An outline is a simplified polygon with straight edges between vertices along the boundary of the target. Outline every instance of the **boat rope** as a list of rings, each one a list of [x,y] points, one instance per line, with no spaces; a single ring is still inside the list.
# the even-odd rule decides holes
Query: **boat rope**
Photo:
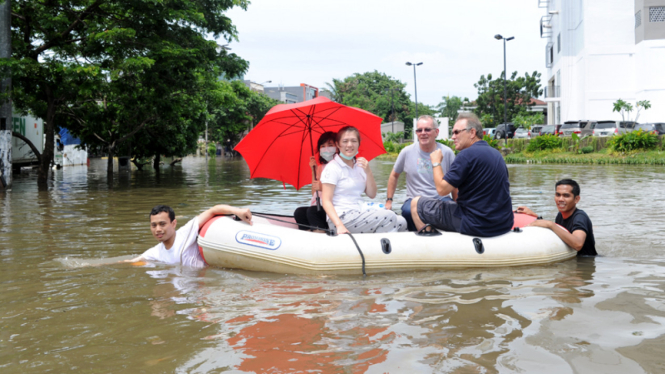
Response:
[[[364,255],[356,241],[352,234],[349,232],[345,233],[348,234],[350,236],[354,243],[362,259],[362,267],[363,277],[366,277],[365,266],[365,260]]]
[[[265,218],[271,220],[286,223],[297,226],[301,226],[309,228],[315,230],[321,230],[321,228],[312,226],[304,225],[276,218],[274,214],[269,214],[256,212],[252,212],[252,215]],[[363,253],[352,234],[348,232],[346,233],[350,236],[358,251],[361,257],[362,261],[362,269],[363,277],[366,277],[365,264],[365,258]],[[329,235],[335,235],[332,229],[328,229],[323,230]],[[276,215],[282,217],[289,217],[291,216]]]
[[[252,215],[255,216],[262,217],[267,219],[276,221],[290,224],[296,226],[301,226],[309,229],[316,230],[320,230],[325,231],[328,235],[332,235],[333,231],[330,229],[323,229],[319,227],[312,226],[296,223],[291,221],[283,220],[275,218],[275,214],[269,214],[256,212],[252,212]],[[285,216],[279,215],[277,216],[284,217],[292,217],[290,216]]]

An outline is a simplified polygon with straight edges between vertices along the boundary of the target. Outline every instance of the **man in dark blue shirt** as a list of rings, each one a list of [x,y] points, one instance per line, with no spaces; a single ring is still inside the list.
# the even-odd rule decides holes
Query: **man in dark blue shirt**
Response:
[[[413,219],[417,229],[421,230],[429,225],[445,231],[459,232],[463,234],[484,237],[498,236],[508,232],[512,228],[514,216],[512,210],[507,169],[504,159],[498,151],[482,140],[483,130],[478,117],[471,113],[461,113],[453,127],[452,138],[459,153],[444,177],[441,168],[435,168],[434,181],[438,194],[444,196],[458,188],[458,197],[456,202],[443,201],[433,198],[419,197],[413,198],[411,207]],[[442,152],[438,150],[430,154],[433,168],[439,165],[442,159]]]
[[[555,202],[559,211],[554,222],[540,219],[533,222],[529,226],[535,226],[549,228],[569,246],[577,251],[579,256],[593,256],[597,255],[595,247],[595,240],[592,223],[587,214],[582,210],[575,208],[580,199],[580,187],[578,183],[571,179],[564,179],[557,182],[555,186]],[[517,208],[517,213],[521,213],[538,216],[526,206],[521,206]],[[559,225],[565,228],[564,231]]]

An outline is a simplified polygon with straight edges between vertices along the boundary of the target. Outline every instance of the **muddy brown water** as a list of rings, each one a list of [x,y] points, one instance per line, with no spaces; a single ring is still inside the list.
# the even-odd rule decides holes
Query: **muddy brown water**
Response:
[[[457,270],[361,276],[299,276],[207,268],[199,271],[163,265],[142,266],[108,263],[140,253],[155,244],[149,232],[147,213],[156,203],[172,204],[181,224],[215,203],[228,203],[264,212],[288,213],[310,200],[307,188],[299,192],[272,180],[251,180],[244,161],[189,157],[173,168],[165,166],[158,175],[152,171],[119,171],[109,188],[103,160],[92,160],[90,167],[73,167],[56,171],[47,191],[37,191],[35,172],[16,175],[12,191],[0,192],[0,370],[3,374],[56,372],[114,373],[121,372],[152,373],[285,373],[308,372],[333,373],[510,373],[514,372],[563,373],[583,372],[614,373],[665,372],[665,281],[663,199],[664,167],[646,166],[509,165],[513,206],[528,205],[548,218],[554,218],[553,183],[563,177],[573,177],[582,183],[581,207],[592,217],[600,257],[573,260],[546,266]],[[382,200],[393,161],[383,158],[372,162]],[[405,198],[402,178],[396,202]]]

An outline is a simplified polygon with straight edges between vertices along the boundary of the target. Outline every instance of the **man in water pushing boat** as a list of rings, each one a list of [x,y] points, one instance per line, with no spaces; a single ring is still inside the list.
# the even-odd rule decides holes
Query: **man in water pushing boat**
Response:
[[[447,231],[482,237],[493,237],[506,233],[513,227],[514,219],[510,194],[507,167],[501,153],[482,140],[483,130],[478,117],[472,113],[461,113],[453,127],[452,136],[456,150],[460,151],[454,160],[449,170],[445,173],[438,167],[433,168],[433,178],[438,194],[444,196],[458,189],[458,197],[456,201],[442,201],[438,199],[421,196],[414,198],[411,203],[411,210],[414,223],[418,230],[427,231],[432,227]],[[433,166],[438,166],[443,160],[443,154],[439,149],[429,155]]]
[[[197,239],[200,228],[208,221],[215,216],[232,214],[252,225],[252,215],[249,209],[245,209],[224,205],[217,205],[203,212],[176,231],[177,221],[175,217],[175,213],[171,207],[164,205],[158,205],[152,209],[149,216],[152,235],[161,243],[149,249],[139,256],[124,262],[155,261],[170,264],[179,264],[192,267],[205,267],[206,263],[198,250]]]
[[[555,202],[559,211],[554,222],[545,220],[539,219],[529,225],[547,228],[551,230],[563,241],[569,246],[577,251],[579,256],[593,256],[597,255],[595,247],[595,240],[592,223],[586,212],[575,207],[580,201],[580,187],[578,183],[571,179],[562,179],[555,184]],[[538,217],[532,210],[525,206],[519,206],[516,212]]]
[[[409,231],[416,231],[411,212],[411,200],[417,196],[423,196],[451,201],[457,198],[457,190],[445,196],[439,196],[433,178],[433,168],[439,168],[444,175],[449,169],[455,157],[454,152],[448,147],[435,141],[439,133],[438,123],[432,116],[424,115],[418,118],[415,130],[419,144],[413,144],[406,147],[400,152],[389,178],[387,189],[387,197],[385,208],[391,210],[395,191],[401,173],[406,172],[406,179],[407,199],[401,207],[402,216],[406,219]],[[432,165],[430,154],[437,149],[441,151],[443,158],[439,165]]]

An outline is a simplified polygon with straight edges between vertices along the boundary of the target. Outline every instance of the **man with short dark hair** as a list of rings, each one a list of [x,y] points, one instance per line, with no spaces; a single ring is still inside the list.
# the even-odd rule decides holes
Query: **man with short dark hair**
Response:
[[[173,209],[165,205],[159,205],[153,208],[149,216],[152,234],[160,243],[154,247],[149,249],[139,256],[124,262],[155,261],[170,264],[179,264],[192,267],[202,267],[207,266],[198,249],[197,240],[199,229],[209,220],[215,216],[232,214],[252,225],[252,216],[249,209],[243,209],[225,205],[217,205],[205,211],[189,221],[186,225],[176,231],[177,223]]]
[[[575,208],[580,199],[580,187],[578,183],[571,179],[562,179],[555,184],[555,202],[559,211],[554,222],[540,219],[533,222],[530,226],[549,228],[570,247],[578,251],[578,256],[593,256],[597,255],[595,247],[595,240],[592,223],[589,217],[582,209]],[[537,216],[530,208],[521,205],[515,212],[531,215],[537,218]]]
[[[477,116],[472,113],[460,113],[453,128],[452,137],[456,148],[459,152],[450,168],[445,174],[438,168],[434,168],[434,182],[439,195],[443,196],[458,188],[458,197],[456,202],[439,200],[420,196],[413,199],[411,205],[413,220],[418,230],[427,230],[427,225],[443,230],[481,237],[493,237],[507,233],[512,228],[514,218],[510,196],[507,166],[501,154],[482,139],[483,133],[482,126]],[[441,163],[443,157],[438,149],[431,154],[431,161],[433,165]]]
[[[454,152],[448,147],[436,141],[439,132],[438,123],[432,116],[424,115],[419,117],[415,130],[418,142],[404,148],[399,154],[388,180],[386,209],[391,210],[394,195],[398,182],[401,173],[406,173],[406,186],[407,198],[401,208],[402,216],[406,219],[409,231],[416,231],[412,218],[411,209],[411,200],[417,196],[424,196],[448,200],[456,199],[456,191],[453,191],[452,195],[438,196],[433,179],[433,168],[439,168],[444,174],[450,167],[455,157]],[[432,165],[430,154],[438,149],[443,153],[443,160],[438,165]]]

